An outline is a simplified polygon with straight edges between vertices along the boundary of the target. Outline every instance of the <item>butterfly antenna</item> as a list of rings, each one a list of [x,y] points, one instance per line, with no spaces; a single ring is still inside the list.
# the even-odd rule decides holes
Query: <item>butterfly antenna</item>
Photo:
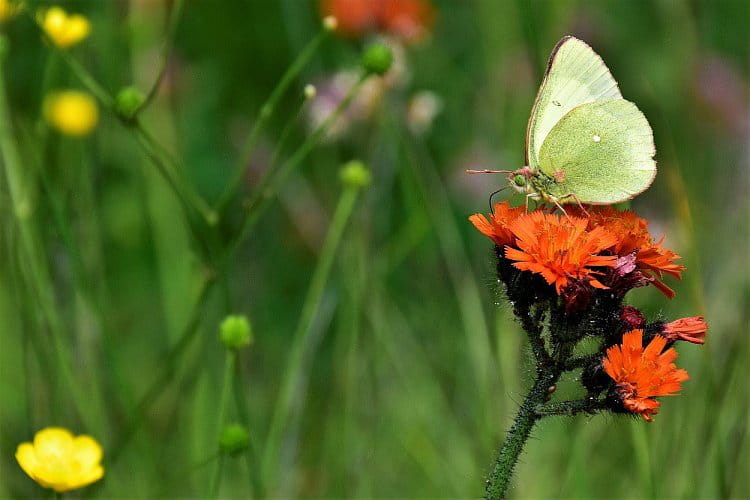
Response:
[[[477,170],[471,169],[467,169],[466,168],[465,173],[472,174],[495,174],[500,173],[507,174],[512,173],[515,171],[507,170],[495,170],[485,169]]]
[[[489,204],[490,212],[494,211],[493,210],[492,198],[497,194],[508,188],[510,186],[505,186],[491,193],[488,200]]]

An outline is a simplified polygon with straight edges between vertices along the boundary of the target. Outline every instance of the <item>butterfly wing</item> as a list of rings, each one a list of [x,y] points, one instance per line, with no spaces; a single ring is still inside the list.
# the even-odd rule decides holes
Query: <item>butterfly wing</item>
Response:
[[[544,79],[537,95],[527,127],[526,146],[526,164],[536,171],[539,166],[539,153],[545,138],[560,119],[573,109],[583,104],[595,101],[622,97],[616,82],[601,58],[584,42],[568,35],[558,42],[550,57]]]
[[[652,129],[642,112],[632,103],[623,99],[612,99],[580,105],[569,112],[553,127],[542,144],[539,155],[540,171],[558,181],[550,189],[549,193],[565,202],[573,202],[575,198],[565,198],[573,193],[582,203],[603,204],[613,204],[632,198],[649,187],[656,174],[655,149]]]

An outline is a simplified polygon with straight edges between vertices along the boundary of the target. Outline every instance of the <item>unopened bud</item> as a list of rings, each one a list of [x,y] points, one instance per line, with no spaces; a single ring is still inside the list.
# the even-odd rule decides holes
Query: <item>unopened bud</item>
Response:
[[[364,51],[361,62],[362,66],[368,74],[373,74],[381,76],[385,74],[390,68],[393,62],[393,52],[388,46],[382,43],[375,43],[368,46]]]
[[[230,424],[223,428],[219,440],[220,452],[231,455],[237,455],[249,447],[249,432],[245,427],[239,424]]]
[[[315,86],[311,84],[309,84],[304,87],[304,95],[307,100],[315,98],[317,94],[317,90]]]
[[[132,120],[145,101],[145,95],[137,88],[132,86],[128,86],[119,91],[115,99],[115,109],[120,116],[126,120]]]
[[[220,337],[222,342],[227,348],[236,350],[251,344],[253,339],[250,323],[246,316],[242,315],[230,315],[223,320],[220,326]]]
[[[350,187],[362,188],[370,184],[371,180],[371,173],[364,164],[364,163],[358,160],[352,160],[343,166],[340,171],[340,179],[345,186]]]

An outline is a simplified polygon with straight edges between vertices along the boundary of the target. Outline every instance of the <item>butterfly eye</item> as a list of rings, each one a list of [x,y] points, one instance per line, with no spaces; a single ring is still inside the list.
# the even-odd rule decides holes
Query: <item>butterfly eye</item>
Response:
[[[514,176],[513,181],[516,186],[522,187],[526,185],[526,180],[524,176],[519,174]]]

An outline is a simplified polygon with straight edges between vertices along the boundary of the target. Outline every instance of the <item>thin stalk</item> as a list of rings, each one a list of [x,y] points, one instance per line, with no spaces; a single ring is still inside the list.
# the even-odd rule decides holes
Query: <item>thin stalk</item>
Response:
[[[220,214],[239,189],[251,158],[261,131],[274,112],[279,101],[289,87],[312,57],[330,31],[323,26],[320,31],[307,45],[288,68],[266,101],[261,107],[258,119],[255,122],[245,142],[245,146],[240,157],[241,162],[235,167],[233,176],[215,207]]]
[[[144,148],[162,176],[166,179],[170,187],[186,207],[190,207],[200,214],[208,225],[214,226],[217,219],[207,202],[180,176],[169,170],[166,166],[174,164],[173,160],[166,155],[162,147],[154,147],[154,141],[153,137],[138,120],[125,120],[118,120],[129,130],[135,134],[140,145]],[[114,98],[96,80],[69,52],[56,46],[41,28],[42,38],[54,48],[56,52],[86,88],[113,114],[121,118],[117,111]]]
[[[216,444],[218,444],[224,424],[229,397],[237,354],[235,350],[227,348],[224,363],[224,368],[218,405],[217,426],[217,435]],[[220,490],[224,461],[224,454],[221,452],[214,471],[210,485],[210,496],[214,498],[218,497]]]
[[[184,5],[184,0],[175,0],[169,15],[167,26],[167,30],[162,51],[161,64],[155,80],[143,101],[134,113],[134,116],[149,105],[154,99],[166,73],[168,66],[169,59],[181,13]]]
[[[177,369],[176,365],[178,360],[192,343],[198,333],[200,324],[204,314],[203,310],[215,282],[215,276],[209,275],[202,281],[196,302],[192,309],[192,313],[177,342],[169,351],[165,357],[162,371],[153,379],[153,383],[139,401],[134,410],[132,419],[111,447],[111,451],[108,458],[110,464],[114,465],[121,455],[136,430],[141,425],[149,408],[160,396],[174,376]]]
[[[342,193],[337,206],[316,267],[304,301],[299,321],[295,330],[284,379],[271,422],[271,426],[266,443],[262,465],[263,475],[269,485],[273,483],[273,469],[277,463],[283,441],[284,431],[292,417],[294,403],[299,394],[299,388],[303,382],[303,362],[309,348],[312,328],[342,235],[353,210],[360,188],[347,186]]]
[[[233,381],[233,393],[236,407],[240,422],[249,432],[249,445],[245,453],[245,458],[247,463],[250,486],[253,493],[253,498],[259,499],[265,497],[263,484],[261,479],[261,475],[256,438],[251,425],[248,410],[247,392],[241,382],[240,374],[238,370],[239,364],[235,366],[236,372]]]
[[[515,466],[526,442],[535,424],[540,417],[537,408],[542,405],[548,396],[548,388],[556,383],[560,375],[560,370],[547,368],[539,372],[536,380],[521,406],[499,452],[486,487],[485,498],[489,500],[499,500],[504,498]]]
[[[215,224],[217,217],[215,212],[203,198],[185,183],[176,173],[179,168],[175,159],[171,157],[149,132],[136,121],[133,126],[133,130],[139,143],[170,186],[177,195],[188,215],[190,207],[197,211],[209,225]]]
[[[55,360],[60,370],[63,382],[66,386],[78,414],[88,428],[93,432],[101,430],[82,409],[87,408],[85,395],[77,383],[72,368],[72,363],[65,348],[60,318],[56,306],[48,270],[39,251],[40,246],[33,222],[33,204],[31,200],[31,190],[23,177],[23,163],[13,134],[10,110],[8,105],[4,74],[4,67],[0,67],[0,147],[14,215],[18,225],[23,253],[28,265],[28,278],[31,282],[31,287],[39,302],[39,306],[50,330]]]
[[[366,79],[368,75],[363,73],[334,111],[305,141],[300,147],[279,169],[277,174],[269,182],[267,187],[263,189],[257,189],[250,198],[240,230],[228,247],[228,255],[233,255],[241,243],[248,235],[274,196],[278,193],[287,177],[299,166],[332,125],[348,107]]]

